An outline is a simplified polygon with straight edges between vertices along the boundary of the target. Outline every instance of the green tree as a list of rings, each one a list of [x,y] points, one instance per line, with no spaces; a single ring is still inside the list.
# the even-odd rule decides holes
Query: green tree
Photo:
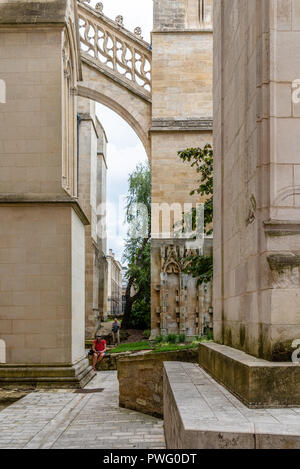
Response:
[[[199,187],[190,192],[190,195],[198,194],[206,197],[204,205],[204,227],[206,235],[212,234],[213,230],[212,226],[213,220],[213,150],[210,144],[206,144],[204,148],[191,148],[178,152],[178,154],[182,161],[190,164],[201,177],[199,181]],[[190,256],[185,260],[189,261],[185,270],[186,274],[191,274],[193,277],[198,279],[198,284],[208,283],[213,277],[213,256]],[[194,208],[191,213],[192,225],[194,225],[196,221],[196,211]]]
[[[126,221],[129,225],[129,229],[126,241],[123,259],[128,265],[126,276],[128,283],[125,295],[126,301],[122,327],[127,328],[150,328],[150,304],[151,268],[151,171],[148,163],[138,165],[135,170],[129,177],[129,190],[127,199],[126,214]]]

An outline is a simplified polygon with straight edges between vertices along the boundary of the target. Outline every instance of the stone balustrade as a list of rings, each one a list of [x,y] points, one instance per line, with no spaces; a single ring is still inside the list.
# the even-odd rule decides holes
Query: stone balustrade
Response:
[[[126,86],[131,86],[147,98],[151,98],[151,63],[152,57],[151,46],[143,40],[141,28],[136,27],[133,34],[124,28],[122,15],[117,16],[115,21],[108,18],[103,14],[103,5],[99,3],[93,8],[81,1],[78,5],[79,27],[81,54],[84,61],[88,60],[90,64],[94,65],[104,73],[108,73],[119,80]]]

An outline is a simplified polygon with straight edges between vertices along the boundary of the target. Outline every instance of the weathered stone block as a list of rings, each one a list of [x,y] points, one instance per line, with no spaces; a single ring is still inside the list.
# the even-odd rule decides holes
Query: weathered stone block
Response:
[[[300,406],[300,364],[289,362],[276,363],[256,358],[241,351],[226,346],[213,343],[199,344],[199,364],[215,379],[223,385],[249,407],[255,407],[259,408],[268,407],[277,407]]]
[[[164,403],[165,413],[164,424],[167,449],[286,449],[299,449],[300,439],[299,408],[281,409],[249,409],[234,396],[215,381],[196,364],[174,363],[164,363]]]
[[[155,416],[163,417],[163,362],[168,361],[172,361],[197,362],[197,349],[190,349],[188,350],[171,352],[153,353],[141,356],[134,356],[119,359],[117,363],[119,384],[119,400],[120,406]]]

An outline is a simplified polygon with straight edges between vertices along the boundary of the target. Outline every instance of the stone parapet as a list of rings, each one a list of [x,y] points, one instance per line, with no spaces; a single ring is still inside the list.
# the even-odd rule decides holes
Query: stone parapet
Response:
[[[266,407],[279,407],[300,406],[300,364],[289,362],[271,362],[251,356],[239,350],[226,346],[213,343],[199,344],[199,363],[210,375],[224,386],[249,407],[263,408]]]
[[[249,409],[215,381],[197,365],[186,363],[164,363],[164,403],[165,413],[164,424],[167,449],[299,449],[300,439],[299,409],[263,409],[258,411],[254,409]]]

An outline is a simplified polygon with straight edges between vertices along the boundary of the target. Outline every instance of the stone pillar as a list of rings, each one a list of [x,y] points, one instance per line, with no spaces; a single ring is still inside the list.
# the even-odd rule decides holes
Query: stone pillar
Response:
[[[213,45],[211,15],[211,1],[186,0],[154,0],[154,29],[152,35],[152,122],[151,136],[152,156],[151,162],[152,172],[152,202],[154,206],[152,219],[152,336],[166,331],[178,333],[187,328],[186,324],[193,316],[191,329],[196,330],[196,303],[182,306],[181,301],[175,304],[174,299],[182,293],[179,270],[166,273],[162,268],[164,259],[161,253],[168,249],[180,250],[184,253],[188,250],[182,240],[178,243],[173,238],[173,211],[183,212],[185,203],[195,203],[200,201],[196,195],[192,199],[189,192],[197,186],[197,175],[193,169],[179,159],[177,152],[187,148],[203,146],[208,143],[212,143],[212,49]],[[159,214],[162,204],[169,208],[171,213],[169,225],[165,229],[159,221]],[[197,290],[192,279],[188,281],[190,298],[197,296]],[[168,301],[160,291],[160,287],[168,291]]]
[[[97,263],[99,274],[99,285],[98,300],[99,316],[100,322],[106,318],[107,310],[108,284],[108,265],[106,257],[107,249],[107,228],[106,224],[107,198],[107,172],[108,168],[107,163],[107,138],[104,129],[98,120],[96,126],[99,138],[98,137],[97,154],[97,212],[97,241],[99,249],[98,250]]]
[[[27,1],[0,3],[0,79],[6,83],[6,102],[0,104],[0,295],[0,341],[5,344],[5,363],[0,364],[0,386],[18,382],[62,387],[83,385],[93,376],[85,359],[84,336],[84,226],[88,221],[77,200],[77,151],[76,86],[80,71],[77,56],[75,25],[76,5],[68,1]]]
[[[91,224],[85,227],[85,243],[86,249],[85,264],[85,334],[86,340],[91,340],[100,326],[101,320],[103,316],[103,297],[101,300],[102,303],[100,315],[100,291],[105,289],[104,285],[100,286],[100,280],[104,282],[104,277],[101,269],[105,269],[105,263],[103,258],[105,258],[106,238],[106,227],[102,226],[101,211],[105,209],[106,201],[106,136],[101,124],[98,122],[95,111],[96,106],[95,102],[84,98],[78,98],[79,126],[79,200]]]

